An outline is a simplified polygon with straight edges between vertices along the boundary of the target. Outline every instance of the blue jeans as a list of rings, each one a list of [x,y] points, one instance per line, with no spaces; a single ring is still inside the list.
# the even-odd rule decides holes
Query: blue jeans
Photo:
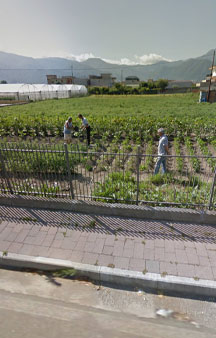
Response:
[[[162,173],[165,174],[166,172],[166,157],[162,156],[159,156],[157,159],[156,166],[155,164],[155,169],[154,173],[155,175],[158,174],[161,164],[162,164]]]

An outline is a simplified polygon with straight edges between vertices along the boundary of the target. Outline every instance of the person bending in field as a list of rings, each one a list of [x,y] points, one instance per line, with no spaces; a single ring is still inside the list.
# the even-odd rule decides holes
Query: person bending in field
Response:
[[[161,129],[158,129],[158,133],[160,137],[158,147],[158,155],[157,162],[156,162],[154,174],[156,175],[159,171],[161,165],[162,163],[162,173],[165,174],[166,172],[166,156],[164,156],[168,154],[168,140],[167,136],[166,136],[163,128],[159,128]]]
[[[90,144],[90,133],[91,129],[89,124],[86,118],[81,114],[79,114],[78,117],[79,118],[82,120],[82,124],[81,129],[86,130],[87,136],[87,143],[89,147]]]
[[[72,124],[72,117],[69,117],[67,121],[65,121],[64,128],[64,141],[68,144],[70,144],[72,140],[71,135],[72,129],[74,128]]]

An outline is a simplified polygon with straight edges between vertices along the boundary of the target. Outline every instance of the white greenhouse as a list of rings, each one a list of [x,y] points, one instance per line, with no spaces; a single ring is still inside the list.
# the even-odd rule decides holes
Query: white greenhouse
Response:
[[[0,84],[0,99],[7,99],[19,101],[34,101],[50,99],[59,98],[57,99],[75,97],[87,95],[87,88],[82,85],[75,85],[71,84],[63,85],[59,85],[37,84]]]

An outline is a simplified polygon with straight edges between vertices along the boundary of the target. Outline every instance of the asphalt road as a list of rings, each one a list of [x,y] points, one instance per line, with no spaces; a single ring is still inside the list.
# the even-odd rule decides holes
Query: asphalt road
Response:
[[[84,337],[92,338],[103,337],[151,337],[158,338],[181,337],[187,334],[187,338],[194,337],[216,337],[216,303],[212,302],[202,301],[148,294],[140,290],[120,290],[109,287],[95,285],[85,281],[75,281],[48,276],[43,274],[4,270],[0,270],[0,338],[31,338]],[[166,318],[156,315],[158,309],[162,310],[161,313],[166,315],[169,309],[171,314]]]

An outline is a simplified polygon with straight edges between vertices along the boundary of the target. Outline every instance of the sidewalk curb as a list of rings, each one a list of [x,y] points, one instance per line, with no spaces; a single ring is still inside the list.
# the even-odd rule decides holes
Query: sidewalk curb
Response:
[[[159,207],[143,206],[129,205],[116,203],[116,204],[97,202],[54,198],[47,198],[30,196],[8,195],[0,195],[0,205],[16,207],[31,208],[58,210],[71,211],[79,213],[83,213],[112,216],[134,218],[165,221],[188,222],[192,223],[216,225],[216,211],[186,209],[170,207]]]
[[[186,295],[193,296],[216,297],[216,281],[206,280],[195,280],[191,278],[172,276],[168,275],[163,277],[159,274],[151,273],[142,274],[144,273],[129,270],[125,270],[114,268],[110,268],[102,266],[97,266],[86,264],[78,263],[67,260],[40,257],[36,257],[18,254],[9,253],[5,257],[3,252],[0,251],[0,267],[28,268],[46,271],[49,271],[75,268],[77,277],[87,277],[93,280],[111,283],[120,286],[137,288],[154,290],[159,291],[165,291],[179,293]]]

